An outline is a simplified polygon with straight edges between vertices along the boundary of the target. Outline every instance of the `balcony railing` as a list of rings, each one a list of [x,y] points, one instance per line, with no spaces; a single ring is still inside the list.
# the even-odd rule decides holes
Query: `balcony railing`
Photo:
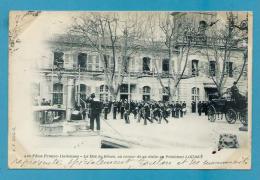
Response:
[[[158,73],[153,71],[130,71],[126,73],[125,72],[120,74],[123,76],[127,76],[126,77],[130,75],[132,77],[142,78],[143,77],[157,77],[158,75],[162,78],[168,78],[172,76],[172,74],[168,72],[163,71],[163,72]],[[49,68],[42,68],[41,67],[40,72],[47,73],[52,73],[52,70],[54,74],[58,73],[69,74],[71,74],[70,73],[75,75],[79,74],[79,69],[77,68],[60,68],[62,69],[54,68],[55,69]],[[104,71],[100,70],[89,70],[86,68],[80,68],[80,72],[81,74],[83,73],[87,75],[103,75],[104,73]],[[120,73],[117,71],[115,71],[115,75],[117,75]]]

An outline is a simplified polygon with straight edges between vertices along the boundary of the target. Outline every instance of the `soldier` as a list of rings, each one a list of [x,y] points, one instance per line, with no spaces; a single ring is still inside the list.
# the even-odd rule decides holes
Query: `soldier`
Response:
[[[94,130],[94,123],[96,120],[96,126],[97,126],[96,128],[99,132],[100,128],[100,115],[102,108],[102,103],[99,101],[95,99],[93,98],[95,98],[95,94],[93,94],[95,93],[91,94],[90,98],[87,99],[88,104],[89,102],[90,108],[90,128],[93,132]]]
[[[196,113],[196,102],[194,101],[192,101],[191,105],[192,109],[192,113]]]
[[[237,82],[236,81],[232,84],[234,85],[231,87],[231,97],[233,100],[237,100],[239,96],[239,90],[237,86],[236,87]]]
[[[200,100],[197,106],[198,106],[197,109],[198,107],[198,112],[199,116],[201,116],[202,108],[202,104]]]
[[[117,111],[118,105],[117,107],[118,104],[115,100],[113,103],[113,119],[116,119]]]
[[[104,119],[107,120],[107,116],[109,109],[107,100],[104,104]]]
[[[123,119],[125,110],[125,104],[126,103],[122,102],[120,104],[120,111],[121,119]]]
[[[182,101],[180,101],[180,106],[179,107],[180,111],[179,109],[180,115],[180,117],[183,117],[182,105]]]
[[[144,125],[147,125],[147,120],[151,122],[152,123],[153,123],[151,119],[149,118],[150,114],[150,108],[148,104],[149,103],[145,103],[144,108],[143,106],[144,120]]]
[[[179,118],[181,109],[181,105],[177,100],[176,102],[176,117]]]
[[[186,115],[186,111],[187,111],[186,107],[186,103],[185,100],[182,104],[182,107],[183,115]]]
[[[125,109],[124,113],[124,117],[125,121],[126,124],[130,124],[129,117],[130,111],[129,107],[129,103],[127,101],[124,105],[124,111]]]

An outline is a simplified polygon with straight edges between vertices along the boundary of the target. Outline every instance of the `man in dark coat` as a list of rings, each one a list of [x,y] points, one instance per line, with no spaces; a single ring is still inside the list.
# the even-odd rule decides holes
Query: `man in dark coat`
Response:
[[[100,114],[102,110],[102,103],[99,101],[95,99],[93,98],[95,98],[95,94],[93,94],[95,93],[91,94],[90,98],[87,99],[88,104],[89,102],[90,110],[90,129],[94,131],[94,123],[96,120],[96,124],[97,128],[96,128],[99,132],[100,128]]]
[[[113,119],[116,119],[116,117],[118,109],[116,108],[118,108],[118,104],[115,100],[113,103]]]
[[[107,120],[107,116],[109,111],[109,105],[107,101],[104,103],[104,119]]]
[[[143,111],[144,111],[144,125],[147,125],[147,120],[151,122],[152,124],[153,122],[150,118],[150,108],[148,104],[149,103],[145,103]]]
[[[231,98],[236,101],[237,99],[238,101],[239,94],[239,90],[237,86],[236,87],[237,82],[234,82],[232,87],[231,88]]]
[[[196,102],[194,101],[192,101],[191,105],[192,109],[192,113],[196,113]]]
[[[183,115],[186,115],[186,111],[187,111],[186,107],[186,103],[185,100],[182,104],[182,107]]]
[[[198,106],[198,112],[199,116],[201,116],[202,108],[202,104],[200,100],[197,106]]]

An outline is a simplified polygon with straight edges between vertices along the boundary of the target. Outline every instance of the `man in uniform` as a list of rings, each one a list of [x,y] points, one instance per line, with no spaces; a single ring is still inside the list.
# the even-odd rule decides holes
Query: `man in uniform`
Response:
[[[237,82],[236,81],[232,84],[234,85],[231,87],[231,97],[233,100],[237,100],[239,96],[239,90],[237,86],[236,87]]]
[[[116,119],[117,112],[118,108],[117,110],[118,106],[118,104],[115,100],[113,103],[113,119]]]
[[[88,104],[89,102],[90,108],[90,128],[93,132],[94,130],[94,123],[96,120],[96,126],[97,126],[96,128],[99,132],[100,128],[100,114],[102,110],[102,103],[99,101],[95,99],[93,98],[95,98],[95,94],[93,94],[95,93],[91,94],[90,98],[87,99]]]
[[[202,104],[200,100],[197,106],[198,106],[198,112],[199,116],[201,116],[202,110]]]

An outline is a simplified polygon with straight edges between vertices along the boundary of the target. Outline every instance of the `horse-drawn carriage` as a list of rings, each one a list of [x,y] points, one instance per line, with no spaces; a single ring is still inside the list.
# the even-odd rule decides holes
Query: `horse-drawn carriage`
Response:
[[[212,122],[215,122],[216,119],[222,119],[224,115],[226,120],[226,121],[231,124],[234,124],[238,119],[240,120],[242,124],[247,125],[248,121],[248,113],[247,98],[244,96],[240,94],[235,95],[237,96],[229,97],[221,97],[216,99],[212,99],[209,104],[208,107],[208,120]]]

